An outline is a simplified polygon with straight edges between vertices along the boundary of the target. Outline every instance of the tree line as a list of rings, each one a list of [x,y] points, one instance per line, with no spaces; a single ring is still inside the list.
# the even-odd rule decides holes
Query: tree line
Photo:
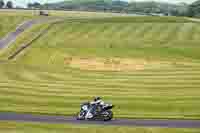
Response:
[[[88,11],[94,11],[113,12],[134,13],[140,13],[150,15],[163,15],[182,16],[197,16],[197,15],[200,11],[199,12],[200,7],[200,0],[198,0],[199,2],[195,2],[190,5],[185,3],[173,4],[163,2],[147,1],[140,2],[138,1],[127,2],[120,0],[73,0],[69,0],[67,1],[59,2],[55,3],[43,4],[37,3],[39,2],[30,3],[26,6],[29,8],[48,9],[63,10],[67,10]]]
[[[146,2],[148,1],[138,2],[134,1],[130,2],[126,2],[121,0],[70,0],[66,1],[62,2],[41,4],[38,2],[29,3],[27,4],[27,8],[32,9],[46,9],[63,10],[67,10],[88,11],[114,12],[125,13],[139,13],[149,15],[164,15],[179,16],[200,17],[200,0],[196,0],[198,1],[192,3],[192,4],[181,3],[177,4],[173,4],[161,2],[156,2],[152,1]],[[0,0],[0,8],[13,8],[13,2],[11,1]]]
[[[13,3],[14,2],[10,1],[5,2],[4,0],[0,0],[0,8],[13,8]]]
[[[188,11],[188,16],[191,17],[200,17],[200,0],[199,0],[195,2],[190,5]]]

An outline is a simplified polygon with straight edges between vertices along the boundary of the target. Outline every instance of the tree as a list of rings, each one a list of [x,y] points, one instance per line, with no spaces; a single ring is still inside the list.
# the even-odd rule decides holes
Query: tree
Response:
[[[5,4],[6,3],[2,0],[0,0],[0,8],[3,8]]]
[[[190,5],[188,11],[187,16],[192,17],[196,16],[195,15],[195,12],[193,7]]]
[[[39,2],[35,2],[33,3],[28,3],[27,7],[28,5],[28,8],[40,8],[41,4]]]
[[[193,3],[189,6],[188,15],[190,17],[200,17],[200,0],[197,1]]]
[[[32,3],[28,3],[27,6],[28,8],[32,8]]]
[[[6,5],[7,8],[13,8],[13,2],[12,1],[8,1]]]

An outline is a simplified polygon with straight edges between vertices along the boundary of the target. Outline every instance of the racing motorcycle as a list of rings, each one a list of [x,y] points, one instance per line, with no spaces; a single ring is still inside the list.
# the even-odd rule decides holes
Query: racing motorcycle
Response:
[[[113,116],[113,113],[111,109],[115,106],[111,104],[106,104],[102,106],[100,105],[92,105],[89,103],[83,103],[81,106],[80,112],[77,115],[77,120],[95,120],[104,121],[108,121],[112,120]]]

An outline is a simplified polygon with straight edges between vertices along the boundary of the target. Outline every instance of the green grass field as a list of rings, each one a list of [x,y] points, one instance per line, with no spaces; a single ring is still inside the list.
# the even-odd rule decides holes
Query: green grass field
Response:
[[[104,126],[86,125],[68,125],[64,124],[60,125],[56,124],[50,124],[32,123],[23,123],[5,122],[0,122],[0,132],[13,133],[27,133],[25,132],[33,133],[37,132],[46,133],[56,133],[54,132],[64,133],[68,132],[73,133],[97,133],[107,132],[124,133],[198,133],[199,131],[199,129],[181,129],[171,128],[173,129],[167,128],[137,128],[131,127],[133,128],[127,127],[122,127],[108,126]]]
[[[4,10],[1,10],[0,13],[0,38],[1,38],[7,34],[9,32],[14,31],[17,26],[26,20],[30,19],[34,17],[31,13],[29,14],[20,14]]]
[[[104,97],[104,99],[116,105],[114,111],[116,117],[133,118],[171,118],[199,119],[199,112],[198,108],[199,102],[200,71],[199,67],[179,68],[157,69],[127,72],[112,72],[90,71],[65,68],[65,70],[61,70],[57,68],[47,68],[28,66],[23,66],[20,64],[12,64],[2,63],[0,72],[1,76],[1,80],[0,87],[1,85],[0,101],[1,111],[25,112],[48,114],[73,115],[79,110],[80,103],[84,101],[91,100],[93,96],[100,95]]]
[[[0,20],[1,18],[0,25],[0,38],[1,38],[7,34],[9,32],[14,31],[15,28],[20,24],[26,20],[39,17],[39,15],[38,17],[39,11],[37,10],[17,10],[11,9],[13,10],[5,9],[0,9]],[[129,16],[127,15],[123,15],[115,13],[101,13],[89,12],[85,12],[67,11],[57,11],[52,10],[48,11],[51,17],[52,16],[64,17],[71,18],[97,18],[102,17],[119,16]]]
[[[199,60],[200,56],[199,34],[200,32],[199,23],[190,22],[184,18],[156,17],[124,17],[124,19],[117,17],[116,18],[88,19],[84,18],[74,19],[69,19],[62,23],[52,26],[48,33],[32,44],[32,46],[19,55],[13,61],[7,61],[7,57],[19,48],[21,44],[28,42],[35,33],[45,28],[47,25],[36,26],[31,29],[19,37],[15,44],[4,51],[0,51],[0,59],[5,61],[1,63],[0,70],[0,111],[22,112],[48,114],[73,115],[79,110],[80,103],[91,99],[97,95],[102,96],[106,101],[111,102],[117,106],[114,110],[116,117],[131,118],[155,118],[192,119],[200,119],[200,114],[199,107],[200,93],[199,89],[200,85],[200,64]]]

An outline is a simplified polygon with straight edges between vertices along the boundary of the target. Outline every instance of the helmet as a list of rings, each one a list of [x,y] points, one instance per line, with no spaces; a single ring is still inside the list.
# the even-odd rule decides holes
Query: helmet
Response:
[[[95,97],[94,100],[95,102],[99,100],[101,100],[101,98],[99,97]]]

